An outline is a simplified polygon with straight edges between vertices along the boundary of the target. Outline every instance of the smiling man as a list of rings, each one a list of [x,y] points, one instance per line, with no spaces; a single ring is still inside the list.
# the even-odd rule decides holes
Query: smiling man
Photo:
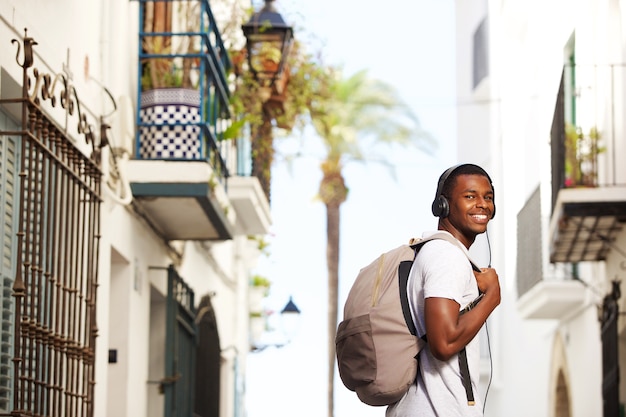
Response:
[[[441,175],[432,207],[433,214],[439,218],[438,230],[447,232],[455,238],[457,244],[441,239],[436,239],[424,244],[418,253],[410,273],[407,287],[412,315],[419,335],[427,340],[426,346],[419,354],[418,375],[414,384],[399,402],[388,407],[386,417],[424,417],[428,416],[449,417],[479,417],[483,415],[482,400],[473,394],[478,391],[480,353],[478,333],[489,316],[500,303],[500,289],[498,276],[493,268],[479,268],[469,261],[468,250],[478,234],[486,232],[488,223],[495,216],[494,191],[491,179],[484,169],[474,164],[462,164],[450,168]],[[428,232],[423,235],[428,236],[436,232]]]

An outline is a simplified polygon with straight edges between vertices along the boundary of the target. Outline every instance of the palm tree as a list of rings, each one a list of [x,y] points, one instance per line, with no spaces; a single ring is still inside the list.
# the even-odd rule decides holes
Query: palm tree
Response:
[[[310,104],[310,114],[314,128],[324,142],[326,154],[321,166],[323,175],[319,189],[319,196],[326,207],[327,221],[328,322],[328,416],[333,417],[334,404],[335,339],[338,314],[338,282],[340,214],[340,207],[347,199],[348,191],[343,174],[344,165],[350,160],[363,161],[371,158],[363,153],[363,139],[373,139],[377,142],[408,144],[415,144],[425,151],[430,151],[435,146],[432,138],[420,128],[418,120],[400,99],[392,87],[381,81],[369,78],[365,69],[345,79],[337,71],[330,77],[326,93],[323,98]]]

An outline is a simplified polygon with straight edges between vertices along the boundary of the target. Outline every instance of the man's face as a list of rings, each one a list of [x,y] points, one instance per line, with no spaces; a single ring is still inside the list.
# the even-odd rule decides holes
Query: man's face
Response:
[[[473,242],[476,235],[486,231],[488,222],[492,218],[494,210],[493,190],[489,181],[485,176],[471,174],[473,175],[461,175],[457,176],[449,196],[447,196],[450,209],[449,215],[447,219],[451,226],[463,235],[469,242]]]

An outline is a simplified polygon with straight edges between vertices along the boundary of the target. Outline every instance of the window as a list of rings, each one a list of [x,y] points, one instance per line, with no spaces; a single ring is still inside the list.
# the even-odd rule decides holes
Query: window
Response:
[[[0,266],[0,411],[11,411],[13,365],[12,361],[13,353],[14,301],[12,295],[12,287],[15,275],[17,225],[19,217],[17,208],[18,172],[19,150],[20,136],[0,135],[0,220],[0,253],[1,257]],[[19,128],[6,114],[0,111],[0,131],[15,131]]]
[[[481,22],[474,33],[473,40],[473,75],[472,80],[473,82],[472,87],[475,89],[484,78],[488,77],[489,73],[489,47],[488,24],[488,20],[486,16]]]

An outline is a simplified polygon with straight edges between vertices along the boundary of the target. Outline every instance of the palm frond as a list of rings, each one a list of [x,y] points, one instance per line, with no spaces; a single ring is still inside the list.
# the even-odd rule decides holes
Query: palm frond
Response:
[[[367,156],[362,148],[369,143],[365,138],[384,144],[396,143],[406,146],[415,146],[420,150],[431,155],[436,148],[436,142],[431,134],[422,128],[416,115],[401,99],[397,91],[390,85],[382,81],[370,78],[366,70],[361,70],[346,78],[337,70],[329,83],[329,94],[321,101],[310,106],[312,123],[318,134],[323,140],[329,157],[334,158],[338,156],[355,160],[378,159],[374,156]]]

